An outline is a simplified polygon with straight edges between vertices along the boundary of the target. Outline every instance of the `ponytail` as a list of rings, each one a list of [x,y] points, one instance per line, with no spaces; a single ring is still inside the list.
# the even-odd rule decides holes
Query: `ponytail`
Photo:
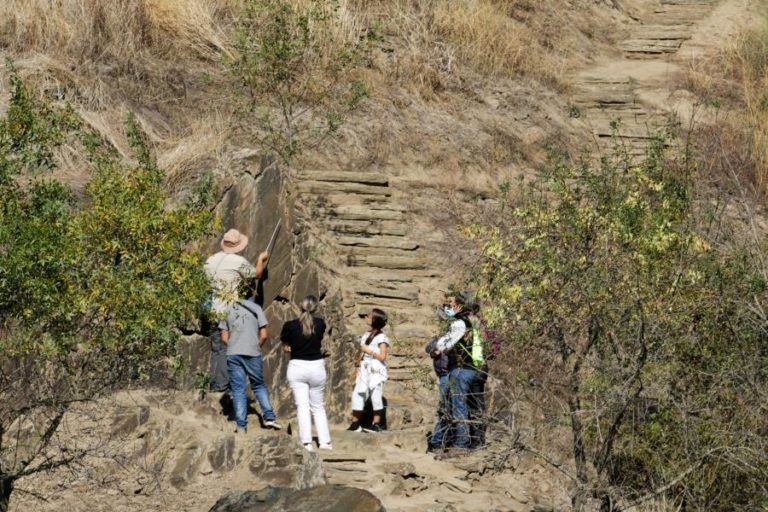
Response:
[[[311,337],[314,333],[314,320],[313,313],[317,310],[318,301],[315,296],[310,295],[303,299],[300,304],[301,313],[299,317],[299,320],[302,327],[302,332],[305,337]]]

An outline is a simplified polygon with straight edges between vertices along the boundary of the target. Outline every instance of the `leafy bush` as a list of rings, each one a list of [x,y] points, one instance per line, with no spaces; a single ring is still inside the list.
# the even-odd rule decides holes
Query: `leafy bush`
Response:
[[[70,404],[97,396],[146,374],[175,356],[179,327],[195,317],[197,306],[207,289],[200,256],[191,245],[209,231],[212,221],[209,191],[202,190],[185,205],[170,209],[162,187],[163,172],[158,168],[135,121],[131,117],[126,128],[139,164],[127,166],[118,161],[113,151],[85,128],[71,110],[54,108],[35,98],[15,74],[12,78],[13,93],[7,115],[0,122],[0,400],[0,510],[4,510],[16,479],[72,461],[83,452],[50,453],[49,446]],[[78,142],[97,167],[82,199],[56,180],[29,176],[55,167],[54,151],[63,141]]]
[[[768,438],[762,408],[768,392],[768,341],[764,308],[768,280],[760,263],[763,247],[736,238],[717,201],[697,195],[692,170],[666,160],[659,140],[642,164],[634,164],[624,155],[576,163],[557,161],[513,192],[508,186],[492,221],[469,226],[468,233],[480,244],[482,261],[474,276],[488,304],[484,317],[509,340],[506,367],[523,368],[567,407],[565,419],[554,405],[548,415],[567,421],[571,438],[575,508],[582,511],[594,496],[607,511],[663,495],[696,510],[759,510],[768,503]],[[538,360],[519,359],[535,353]]]

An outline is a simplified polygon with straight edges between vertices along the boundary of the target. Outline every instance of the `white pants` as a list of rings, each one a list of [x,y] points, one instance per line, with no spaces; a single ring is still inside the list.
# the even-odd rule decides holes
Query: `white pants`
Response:
[[[287,379],[292,390],[297,409],[297,419],[299,431],[299,437],[302,444],[312,443],[312,429],[311,420],[313,416],[320,444],[331,444],[330,433],[325,408],[324,395],[326,380],[326,372],[324,359],[311,361],[299,360],[290,360],[287,371]]]
[[[371,390],[364,385],[358,382],[355,387],[352,394],[352,411],[363,411],[365,402],[370,396],[372,404],[372,409],[375,411],[379,411],[384,409],[383,400],[383,383],[380,383]]]

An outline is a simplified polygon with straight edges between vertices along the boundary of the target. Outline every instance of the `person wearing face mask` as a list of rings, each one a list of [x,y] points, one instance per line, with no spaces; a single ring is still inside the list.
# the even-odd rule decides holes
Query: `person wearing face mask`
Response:
[[[434,429],[431,435],[440,440],[441,444],[448,444],[445,429],[447,429],[450,423],[450,396],[448,389],[449,368],[451,367],[451,361],[448,353],[436,351],[436,344],[440,338],[436,337],[429,342],[425,348],[426,353],[432,358],[433,366],[438,382],[438,394],[439,398],[438,402],[437,417]],[[436,308],[436,315],[442,321],[454,321],[455,312],[448,304]],[[430,437],[427,452],[433,452],[438,451],[438,445],[433,445]]]
[[[471,303],[472,295],[466,291],[454,295],[444,310],[444,315],[451,320],[448,332],[430,344],[432,349],[430,355],[434,358],[444,354],[448,356],[448,370],[447,389],[441,394],[441,398],[449,394],[449,402],[442,407],[443,412],[449,405],[450,413],[439,415],[434,431],[429,440],[428,452],[440,451],[447,447],[446,433],[452,425],[454,429],[453,446],[461,450],[469,449],[471,445],[468,404],[471,392],[480,377],[479,373],[472,360],[472,322],[470,318],[472,311]]]

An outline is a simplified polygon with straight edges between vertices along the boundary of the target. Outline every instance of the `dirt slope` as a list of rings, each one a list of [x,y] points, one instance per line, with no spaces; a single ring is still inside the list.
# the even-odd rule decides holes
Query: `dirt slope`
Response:
[[[438,460],[424,453],[424,436],[432,427],[435,393],[409,377],[415,367],[426,367],[419,344],[430,330],[429,308],[451,274],[426,272],[441,263],[436,251],[453,226],[437,225],[439,211],[455,193],[461,201],[471,194],[484,194],[499,181],[533,166],[541,156],[539,147],[547,141],[570,141],[591,130],[597,140],[605,144],[614,119],[622,119],[617,134],[638,154],[644,149],[649,134],[671,110],[684,118],[692,111],[690,96],[677,88],[677,76],[693,60],[713,53],[750,19],[755,2],[747,0],[639,0],[627,5],[626,36],[573,75],[572,97],[536,83],[502,78],[475,88],[471,82],[460,101],[442,96],[439,107],[421,98],[394,97],[368,106],[362,118],[344,128],[344,137],[304,159],[297,183],[309,210],[301,212],[318,233],[328,267],[336,270],[331,276],[347,292],[346,314],[353,320],[357,305],[386,304],[405,318],[399,325],[404,342],[394,360],[403,378],[388,383],[388,394],[399,410],[389,431],[377,436],[344,432],[342,423],[333,426],[334,452],[320,454],[322,472],[330,483],[345,483],[372,490],[390,511],[445,510],[562,510],[568,505],[566,482],[556,471],[533,458],[510,450],[506,430],[493,426],[495,444],[462,460]],[[265,482],[284,482],[287,474],[259,465],[260,460],[298,448],[295,437],[256,428],[245,439],[232,436],[233,424],[221,415],[216,396],[199,403],[191,393],[143,391],[116,397],[98,405],[116,420],[90,423],[79,413],[67,435],[100,435],[111,449],[88,460],[92,468],[30,477],[19,484],[38,495],[17,493],[12,502],[12,511],[101,510],[114,512],[175,510],[206,511],[226,490],[258,487]],[[329,198],[328,183],[344,183],[347,188]],[[386,250],[387,258],[373,259],[371,247]],[[312,455],[295,464],[316,464]],[[375,124],[380,119],[390,120],[386,127]],[[314,220],[323,208],[325,221]]]

